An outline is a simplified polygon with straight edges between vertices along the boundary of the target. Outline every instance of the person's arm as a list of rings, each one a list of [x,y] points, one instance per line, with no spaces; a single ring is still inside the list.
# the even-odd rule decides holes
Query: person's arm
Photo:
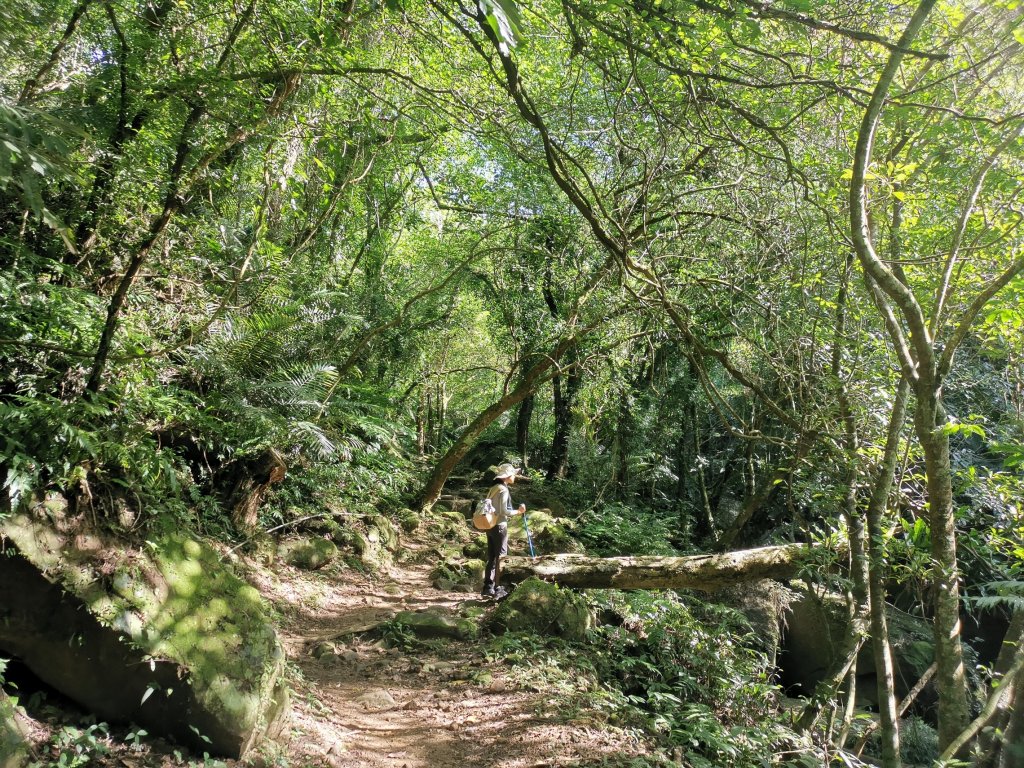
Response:
[[[510,493],[506,485],[506,515],[510,517],[525,514],[526,510],[525,504],[520,504],[517,509],[513,507]]]

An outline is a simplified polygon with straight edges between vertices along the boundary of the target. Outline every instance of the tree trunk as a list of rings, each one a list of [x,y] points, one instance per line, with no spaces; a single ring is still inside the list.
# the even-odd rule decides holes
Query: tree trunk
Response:
[[[552,381],[554,432],[547,469],[547,479],[561,479],[565,477],[568,449],[568,423],[569,409],[563,392],[561,375],[555,375]]]
[[[448,477],[486,428],[501,415],[530,395],[546,380],[545,376],[570,346],[577,342],[575,337],[561,341],[549,355],[545,355],[526,371],[517,387],[484,410],[465,428],[448,451],[438,463],[419,495],[416,505],[421,511],[429,510],[437,501]]]
[[[728,549],[732,545],[743,529],[756,512],[769,502],[782,484],[792,473],[795,466],[802,460],[810,446],[811,440],[803,434],[798,440],[796,451],[792,464],[777,467],[771,474],[763,480],[760,488],[751,496],[747,498],[739,514],[728,530],[725,531],[719,540],[719,545],[722,550]]]
[[[831,670],[817,685],[813,694],[804,708],[794,727],[799,732],[809,732],[815,725],[825,704],[836,695],[844,680],[855,675],[857,657],[865,639],[865,631],[867,627],[867,615],[864,611],[851,616],[851,624],[836,655],[835,661]]]
[[[695,392],[697,376],[693,361],[689,359],[687,383],[682,410],[684,416],[681,426],[681,433],[676,452],[677,458],[676,471],[677,477],[676,498],[680,503],[681,510],[689,513],[689,519],[680,517],[680,529],[691,532],[695,542],[716,541],[714,520],[704,472],[704,463],[701,458],[701,433],[698,421]]]
[[[1024,681],[1024,648],[1021,644],[1020,625],[1018,621],[1014,621],[1012,627],[1017,633],[1018,642],[1014,643],[1012,653],[1007,653],[1006,645],[1001,651],[999,661],[1010,660],[1011,664],[995,685],[979,716],[963,731],[954,738],[941,754],[938,762],[943,765],[956,758],[966,758],[969,747],[974,739],[986,728],[998,723],[1001,717],[1008,709],[1012,712],[1012,702],[1019,697],[1019,687]],[[1008,731],[1004,737],[1007,749],[999,758],[1004,765],[1016,766],[1021,763],[1020,743],[1012,740],[1014,725],[1011,721]]]
[[[532,575],[566,587],[633,589],[690,589],[711,592],[733,585],[766,578],[784,579],[796,576],[804,555],[812,550],[807,544],[788,544],[719,554],[676,557],[647,556],[602,558],[571,554],[547,555],[534,560],[523,557],[508,557],[503,565],[506,581],[519,582]]]
[[[446,390],[446,383],[444,379],[439,379],[436,388],[435,408],[436,408],[434,444],[439,447],[444,445],[444,438],[446,425],[447,407],[448,398]]]
[[[517,454],[521,457],[524,468],[529,466],[528,455],[530,426],[534,407],[535,398],[532,393],[522,400],[519,407],[516,425],[516,446]]]
[[[1021,730],[1024,721],[1024,681],[1020,681],[1002,697],[991,719],[991,728],[985,728],[979,737],[981,757],[975,764],[980,768],[1021,768],[1024,764],[1024,734]],[[1003,679],[1012,668],[1015,656],[1024,639],[1024,611],[1016,611],[1006,632],[994,669],[995,677]]]
[[[900,432],[905,421],[909,386],[905,379],[901,379],[894,400],[882,462],[875,477],[867,509],[870,617],[870,631],[873,643],[873,652],[877,683],[882,761],[884,768],[900,768],[901,762],[893,660],[889,637],[885,598],[885,559],[882,520],[894,480],[897,462]]]
[[[941,401],[941,381],[970,323],[994,292],[1000,290],[1024,265],[1024,257],[1016,261],[972,300],[940,357],[933,343],[941,313],[937,308],[929,329],[923,307],[907,284],[880,259],[874,247],[870,226],[868,180],[874,141],[887,98],[908,47],[920,31],[937,0],[920,0],[878,79],[858,130],[850,187],[851,239],[863,268],[885,299],[878,302],[890,337],[898,353],[905,377],[912,382],[916,397],[915,429],[925,454],[935,592],[934,626],[936,643],[939,747],[946,748],[969,724],[959,620],[959,594],[948,436],[941,433],[945,421]],[[896,318],[892,305],[898,306],[902,322]],[[965,210],[973,207],[973,199]]]
[[[86,387],[87,395],[96,396],[101,388],[120,314],[129,293],[144,263],[172,219],[184,204],[184,192],[189,186],[188,179],[200,177],[218,157],[235,148],[244,145],[259,125],[279,115],[299,84],[299,74],[284,76],[277,86],[263,115],[247,128],[234,128],[216,149],[208,152],[186,173],[185,166],[192,149],[194,130],[206,111],[202,106],[193,106],[183,124],[180,134],[174,162],[171,167],[161,213],[152,221],[146,234],[136,248],[111,298]]]
[[[573,402],[582,382],[582,376],[575,367],[578,357],[575,347],[570,353],[570,371],[566,374],[561,374],[553,378],[554,405],[553,409],[554,423],[554,433],[547,470],[548,479],[563,479],[567,476],[569,445],[571,430],[571,410]]]
[[[179,194],[181,181],[189,154],[193,130],[204,114],[202,108],[197,106],[191,109],[182,127],[174,161],[170,173],[170,178],[161,213],[151,222],[148,232],[135,250],[108,304],[106,320],[102,330],[85,390],[92,395],[96,395],[101,387],[114,336],[117,330],[120,312],[142,266],[169,223],[181,206],[183,201]]]
[[[427,442],[426,435],[427,423],[428,395],[425,387],[420,387],[416,412],[416,441],[419,456],[425,456]]]
[[[949,439],[941,430],[946,418],[940,399],[932,394],[935,390],[928,381],[924,381],[917,394],[915,413],[915,429],[925,456],[933,575],[932,582],[934,593],[934,634],[936,647],[939,735],[940,746],[944,748],[969,724],[969,714],[961,635],[959,580]]]
[[[426,418],[425,431],[425,448],[431,450],[436,447],[435,438],[435,431],[434,427],[435,421],[434,396],[431,390],[427,388],[425,399]]]
[[[1009,713],[1001,747],[999,768],[1024,768],[1024,682],[1018,682],[1015,689],[1009,705]]]
[[[612,444],[611,457],[611,469],[610,484],[616,497],[625,498],[630,479],[629,464],[629,447],[633,424],[633,419],[629,403],[630,393],[624,390],[620,395],[618,412]]]
[[[277,450],[269,449],[254,458],[231,463],[221,471],[232,480],[231,489],[226,498],[226,503],[231,512],[232,520],[239,531],[252,532],[257,528],[259,509],[267,490],[274,484],[281,482],[286,474],[287,466]]]

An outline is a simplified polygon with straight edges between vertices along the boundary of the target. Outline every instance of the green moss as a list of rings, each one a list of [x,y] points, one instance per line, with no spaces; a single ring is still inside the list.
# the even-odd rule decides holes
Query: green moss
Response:
[[[397,614],[393,620],[395,624],[405,628],[421,639],[449,638],[463,640],[472,640],[478,636],[478,626],[473,620],[460,617],[454,617],[428,611],[415,612],[404,611]]]
[[[462,554],[468,558],[482,560],[486,559],[487,553],[487,539],[482,535],[475,537],[469,542],[462,547]]]
[[[109,578],[102,577],[101,562],[89,560],[89,553],[78,552],[48,526],[26,515],[16,515],[4,521],[3,531],[39,570],[59,575],[65,588],[83,600],[100,621],[128,635],[136,646],[150,656],[176,662],[187,675],[195,696],[211,714],[224,713],[241,732],[257,729],[260,713],[265,711],[272,698],[281,698],[276,688],[284,657],[259,593],[228,570],[215,550],[197,540],[176,533],[147,542],[147,551],[127,553],[113,541],[104,548],[106,557],[117,551],[124,558]]]
[[[26,728],[19,722],[19,713],[15,702],[0,689],[0,766],[7,768],[16,768],[27,763],[30,755]]]
[[[372,541],[378,544],[390,553],[394,553],[398,550],[400,542],[400,538],[398,529],[390,519],[381,515],[373,515],[367,519],[367,537]]]
[[[307,570],[316,570],[334,561],[338,556],[338,548],[333,542],[318,536],[284,541],[279,545],[278,553],[289,565]]]
[[[420,525],[420,515],[408,508],[403,508],[397,514],[399,524],[402,530],[408,533],[415,531]]]
[[[572,640],[582,640],[593,622],[588,608],[581,597],[569,590],[560,588],[556,585],[531,577],[522,583],[500,604],[489,620],[491,627],[497,631],[516,632],[526,632],[544,635],[554,634]]]
[[[474,559],[468,560],[461,560],[457,558],[443,561],[434,567],[431,573],[431,582],[435,588],[449,591],[470,592],[478,590],[482,585],[485,563],[481,560]]]
[[[559,520],[550,511],[543,509],[529,511],[527,524],[538,555],[542,551],[546,554],[561,552],[573,552],[580,551],[581,547],[570,534],[571,525],[569,521]],[[525,548],[527,539],[524,525],[520,517],[509,523],[509,536],[512,541],[520,542],[520,546]]]
[[[202,688],[204,683],[210,683],[211,690],[224,692],[224,685],[212,686],[212,681],[226,679],[254,683],[251,666],[256,657],[274,659],[280,656],[262,604],[255,590],[224,569],[215,551],[191,539],[170,537],[155,546],[155,564],[167,586],[167,597],[161,600],[159,594],[153,593],[141,612],[147,617],[146,628],[155,631],[156,639],[147,650],[156,655],[188,660],[195,687]],[[259,647],[243,653],[243,641],[259,639]]]

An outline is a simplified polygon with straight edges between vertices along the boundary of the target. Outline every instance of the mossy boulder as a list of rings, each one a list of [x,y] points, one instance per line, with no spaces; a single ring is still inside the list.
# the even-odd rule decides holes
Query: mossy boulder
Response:
[[[528,526],[534,545],[536,554],[544,554],[582,552],[584,548],[569,534],[572,526],[570,521],[556,518],[549,509],[535,509],[529,511],[526,520],[527,525],[524,526],[522,517],[514,517],[509,524],[509,537],[517,551],[529,552],[526,532]]]
[[[472,530],[468,515],[455,510],[440,508],[436,508],[431,514],[434,529],[441,538],[450,539],[459,539],[468,536]]]
[[[469,560],[447,560],[437,565],[431,573],[431,580],[434,587],[440,590],[471,593],[481,589],[485,564],[482,560],[471,559]]]
[[[483,535],[479,535],[472,539],[462,547],[462,552],[465,557],[472,559],[486,560],[487,554],[487,538]]]
[[[280,542],[278,546],[278,555],[290,565],[294,567],[306,570],[317,570],[334,561],[338,556],[338,548],[333,542],[323,538],[314,536],[287,540]]]
[[[18,708],[14,700],[7,696],[4,691],[0,689],[0,768],[20,768],[28,763],[30,756],[28,740],[28,732],[24,722],[23,714]]]
[[[498,607],[490,617],[487,625],[495,632],[527,632],[537,634],[553,634],[569,640],[581,640],[593,624],[593,618],[588,607],[582,597],[568,589],[532,577],[522,582]]]
[[[470,619],[456,616],[450,616],[434,611],[426,610],[424,611],[404,611],[395,615],[393,622],[397,625],[407,629],[420,639],[433,639],[444,638],[462,640],[472,640],[478,635],[478,625]]]
[[[768,655],[770,663],[774,665],[781,642],[785,614],[790,603],[799,597],[798,593],[777,581],[769,579],[763,579],[742,584],[727,587],[714,593],[714,601],[742,613],[751,626],[752,632],[749,640],[756,647]]]
[[[787,604],[784,616],[785,633],[782,638],[778,663],[781,669],[781,679],[784,687],[808,695],[813,692],[815,686],[835,663],[839,647],[849,630],[849,621],[846,606],[841,595],[830,593],[820,595],[801,588]]]
[[[810,692],[835,663],[839,648],[850,631],[849,615],[844,596],[834,593],[816,594],[794,582],[785,607],[783,625],[784,629],[778,661],[783,687],[803,693]],[[931,627],[926,620],[888,607],[887,612],[892,652],[897,673],[896,678],[897,695],[905,696],[910,685],[921,677],[933,660],[934,646]],[[870,643],[865,643],[857,659],[858,676],[873,678],[858,683],[858,694],[866,704],[874,704],[874,662]],[[926,690],[922,700],[928,701],[932,694]]]
[[[400,547],[400,536],[398,528],[390,519],[382,515],[374,515],[366,519],[367,527],[366,537],[371,541],[376,543],[389,553],[395,553]]]
[[[20,658],[37,676],[105,721],[140,724],[152,733],[164,735],[215,754],[237,757],[280,729],[289,702],[281,677],[284,656],[259,593],[232,573],[209,545],[179,533],[151,537],[142,550],[114,538],[80,532],[42,512],[17,512],[0,523],[0,532],[16,550],[15,556],[0,557],[0,648]]]
[[[397,514],[398,522],[401,529],[405,532],[410,533],[418,529],[421,520],[420,515],[413,510],[404,507]]]
[[[386,569],[392,561],[391,553],[382,547],[379,542],[379,537],[375,536],[372,538],[364,532],[357,530],[352,530],[348,537],[348,542],[358,558],[359,564],[368,570],[374,572]]]

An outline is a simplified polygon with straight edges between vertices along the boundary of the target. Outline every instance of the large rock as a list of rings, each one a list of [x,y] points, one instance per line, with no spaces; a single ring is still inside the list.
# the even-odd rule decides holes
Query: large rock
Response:
[[[23,715],[19,710],[15,702],[0,688],[0,768],[19,768],[27,764],[30,756],[28,741],[28,734]]]
[[[397,514],[399,524],[402,530],[408,533],[415,531],[419,526],[421,521],[418,513],[408,508],[402,508]]]
[[[436,566],[431,573],[431,579],[434,587],[441,590],[448,591],[471,593],[479,591],[482,586],[485,563],[478,559],[463,560],[458,559],[444,561]]]
[[[408,611],[400,612],[394,616],[393,622],[407,629],[420,639],[448,638],[462,640],[470,640],[477,636],[478,626],[470,619],[446,615],[435,611],[425,610],[416,612]]]
[[[398,527],[389,519],[382,515],[370,515],[365,520],[362,528],[346,528],[333,537],[336,543],[352,548],[357,556],[361,565],[370,572],[384,571],[392,564],[394,554],[400,548],[400,535]]]
[[[812,693],[816,684],[825,676],[837,660],[838,648],[849,630],[849,621],[844,600],[841,595],[830,593],[824,595],[814,594],[804,590],[788,603],[784,616],[785,631],[778,660],[783,687],[808,696]]]
[[[131,549],[122,541],[60,529],[60,522],[19,512],[0,522],[0,533],[17,549],[14,556],[0,557],[0,649],[19,657],[38,677],[104,720],[142,725],[152,733],[166,735],[205,751],[226,756],[241,756],[263,738],[277,734],[287,708],[287,694],[281,679],[284,656],[259,594],[227,570],[213,549],[181,534],[151,537],[145,550]]]
[[[400,548],[400,533],[395,524],[388,518],[382,515],[373,515],[367,518],[367,537],[378,544],[390,553],[394,553]]]
[[[486,560],[487,556],[487,540],[485,535],[481,534],[474,537],[462,547],[462,553],[466,558],[481,560]]]
[[[489,620],[489,626],[495,631],[528,632],[539,634],[554,634],[570,640],[582,640],[594,622],[589,610],[582,597],[568,589],[531,577],[517,586],[510,596],[501,602]]]
[[[358,557],[360,564],[369,571],[373,572],[386,570],[392,561],[391,555],[387,550],[380,546],[378,536],[373,538],[358,530],[350,530],[347,536],[347,542],[352,548]]]
[[[334,561],[338,555],[338,548],[334,543],[321,537],[313,536],[281,541],[278,546],[278,554],[291,566],[306,570],[317,570]]]
[[[799,598],[799,593],[774,580],[765,579],[728,587],[713,594],[715,602],[729,607],[742,613],[750,625],[752,630],[749,641],[752,645],[766,654],[770,664],[774,666],[781,643],[784,618],[791,602]]]
[[[778,660],[783,688],[808,695],[836,662],[840,645],[850,631],[848,611],[843,596],[835,593],[816,594],[798,588],[791,595],[785,608],[781,644]],[[926,620],[890,608],[886,611],[895,666],[897,695],[902,697],[921,676],[933,660],[933,645],[931,628]],[[857,662],[857,675],[865,679],[858,682],[857,689],[865,704],[874,704],[875,686],[872,644],[868,641],[861,649]]]

